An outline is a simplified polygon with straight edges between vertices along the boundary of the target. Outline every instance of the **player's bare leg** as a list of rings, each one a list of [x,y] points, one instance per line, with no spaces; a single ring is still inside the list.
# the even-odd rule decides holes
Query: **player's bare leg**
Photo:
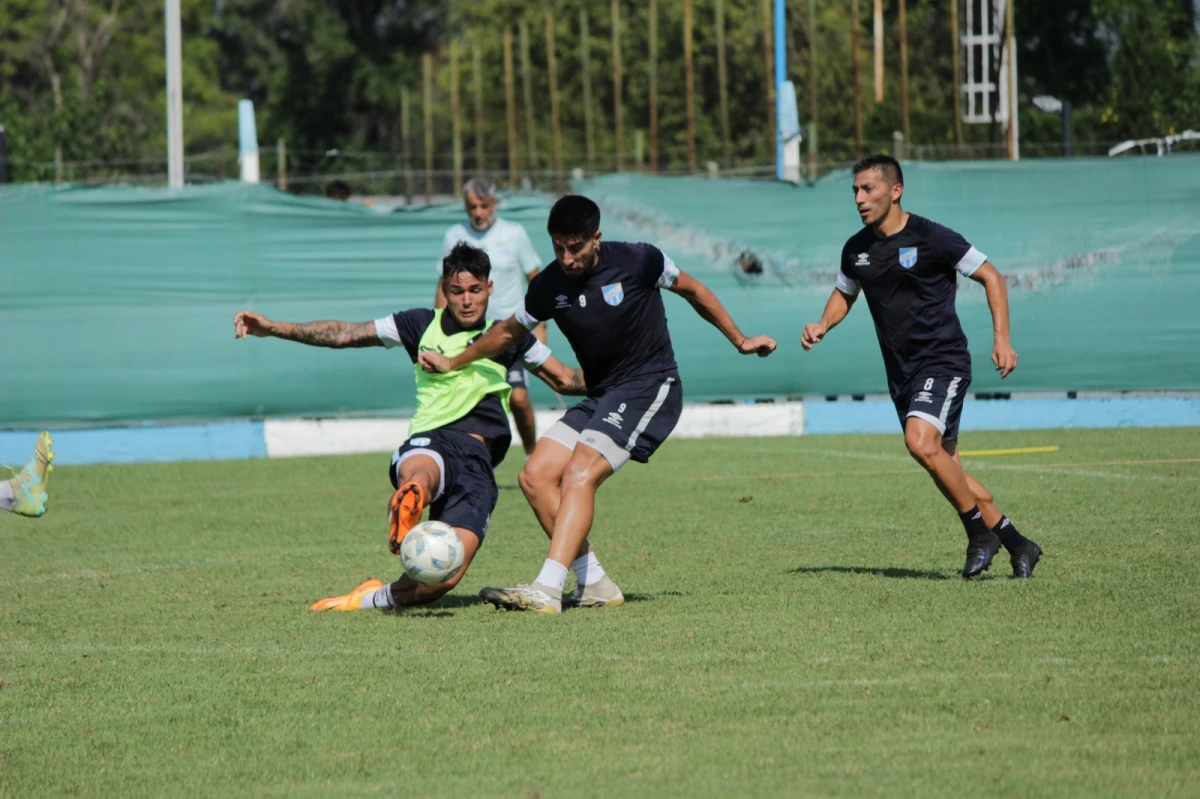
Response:
[[[933,424],[919,417],[908,417],[905,427],[905,443],[911,455],[927,470],[942,493],[959,514],[968,536],[966,559],[962,573],[963,577],[972,577],[988,569],[1002,541],[984,521],[983,515],[960,462],[943,445],[942,434]]]
[[[555,439],[544,437],[539,441],[534,453],[519,474],[519,484],[545,533],[552,539],[555,523],[561,502],[563,473],[573,454],[573,450]],[[563,599],[564,607],[616,607],[623,604],[624,598],[618,586],[606,574],[589,542],[585,539],[570,565],[577,578],[578,588]]]
[[[994,497],[989,489],[968,473],[964,473],[976,500],[984,521],[999,538],[1010,555],[1010,560],[1014,578],[1030,578],[1043,552],[1037,543],[1022,536],[1008,518],[994,503]],[[943,446],[961,467],[961,458],[957,449],[957,441],[943,442]]]
[[[956,441],[943,441],[942,445],[963,471],[970,489],[985,523],[991,528],[995,527],[1003,517],[1003,513],[994,505],[994,498],[990,490],[970,474],[966,472],[959,455]]]
[[[528,392],[527,388],[513,388],[510,397],[510,409],[522,443],[526,456],[533,456],[537,439],[535,413]]]
[[[538,443],[537,447],[518,475],[518,482],[539,523],[548,537],[552,538],[555,523],[561,500],[563,473],[573,454],[573,450],[560,442],[549,438],[543,438]],[[586,541],[578,554],[583,555],[591,550]]]
[[[569,568],[586,542],[593,521],[596,489],[613,473],[613,467],[600,452],[584,444],[577,444],[563,469],[560,488],[560,499],[554,523],[549,554],[534,583],[513,588],[486,588],[481,591],[481,598],[499,607],[511,610],[528,610],[540,613],[556,614],[561,612],[563,588]]]
[[[602,453],[582,443],[577,445],[563,470],[560,501],[553,530],[548,558],[568,567],[584,546],[594,519],[595,494],[600,485],[613,474],[612,466]]]

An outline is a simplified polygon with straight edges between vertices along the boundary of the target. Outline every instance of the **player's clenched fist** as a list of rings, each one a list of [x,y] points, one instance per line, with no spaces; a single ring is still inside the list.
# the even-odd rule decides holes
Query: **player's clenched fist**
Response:
[[[777,345],[774,339],[767,336],[745,337],[738,346],[738,349],[741,354],[756,354],[760,357],[766,357],[775,351]]]
[[[810,323],[805,326],[802,336],[802,345],[805,350],[810,350],[814,347],[816,343],[820,342],[827,332],[827,328],[823,325],[819,323]]]
[[[452,366],[449,359],[444,355],[433,350],[427,350],[419,353],[419,362],[425,372],[432,373],[444,373],[452,371]]]
[[[244,340],[247,336],[266,337],[271,335],[269,331],[269,320],[262,315],[246,311],[241,311],[234,316],[235,338]]]

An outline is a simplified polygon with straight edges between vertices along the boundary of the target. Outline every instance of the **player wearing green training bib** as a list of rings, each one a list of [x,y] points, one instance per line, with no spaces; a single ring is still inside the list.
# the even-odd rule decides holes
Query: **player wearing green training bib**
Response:
[[[489,257],[483,251],[461,243],[443,259],[443,291],[448,302],[444,309],[410,309],[367,322],[320,321],[300,324],[274,321],[243,310],[234,317],[236,338],[273,337],[321,347],[403,347],[412,362],[416,383],[417,411],[409,426],[409,438],[390,459],[389,476],[396,491],[389,507],[389,547],[396,553],[405,534],[419,521],[428,504],[431,519],[443,521],[456,529],[466,549],[464,566],[449,582],[434,586],[420,585],[406,576],[387,584],[372,578],[347,594],[326,598],[311,606],[311,610],[357,610],[367,608],[390,608],[429,604],[451,590],[466,572],[485,535],[498,495],[493,469],[504,459],[512,439],[507,413],[511,387],[506,379],[509,369],[521,363],[560,394],[586,394],[582,373],[559,362],[531,333],[505,353],[473,363],[470,368],[447,374],[429,374],[417,365],[420,352],[439,352],[451,358],[463,351],[492,324],[485,317],[491,290]]]

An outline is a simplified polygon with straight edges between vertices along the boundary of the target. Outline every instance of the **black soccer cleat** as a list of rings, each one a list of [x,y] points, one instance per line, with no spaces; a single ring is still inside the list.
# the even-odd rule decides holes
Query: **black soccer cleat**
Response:
[[[999,537],[989,531],[986,536],[969,539],[966,555],[966,559],[962,574],[963,578],[971,578],[989,569],[995,555],[1001,547],[1001,541]]]
[[[1028,539],[1019,547],[1010,553],[1010,561],[1013,572],[1012,577],[1018,579],[1024,579],[1031,578],[1034,570],[1042,555],[1042,551],[1039,545],[1033,541]]]

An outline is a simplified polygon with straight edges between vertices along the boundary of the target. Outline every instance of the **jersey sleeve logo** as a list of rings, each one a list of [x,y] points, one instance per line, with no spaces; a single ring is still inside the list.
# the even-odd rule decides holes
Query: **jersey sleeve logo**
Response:
[[[902,267],[906,269],[911,269],[917,263],[918,257],[918,249],[915,247],[899,248],[899,261]]]
[[[612,306],[618,306],[622,301],[624,296],[623,291],[622,284],[619,282],[617,283],[602,287],[602,291],[603,297],[606,303]]]

